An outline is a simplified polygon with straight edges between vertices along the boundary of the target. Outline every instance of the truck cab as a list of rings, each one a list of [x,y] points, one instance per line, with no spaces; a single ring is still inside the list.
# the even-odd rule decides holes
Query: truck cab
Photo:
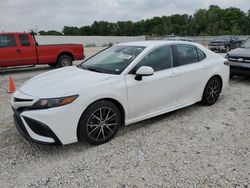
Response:
[[[43,45],[39,45],[36,41],[35,36],[30,33],[0,33],[0,68],[3,69],[11,67],[28,66],[34,66],[40,64],[47,64],[51,66],[67,66],[72,65],[72,61],[76,60],[80,60],[84,58],[84,49],[82,44],[63,44]]]

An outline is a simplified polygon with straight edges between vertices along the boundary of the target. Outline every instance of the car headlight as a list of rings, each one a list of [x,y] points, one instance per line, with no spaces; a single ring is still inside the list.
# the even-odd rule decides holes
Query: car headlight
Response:
[[[225,57],[227,60],[229,58],[229,54],[227,53]]]
[[[32,107],[36,109],[44,109],[57,107],[66,105],[71,103],[77,98],[78,98],[79,95],[73,95],[75,96],[70,96],[58,98],[42,99],[38,100]]]

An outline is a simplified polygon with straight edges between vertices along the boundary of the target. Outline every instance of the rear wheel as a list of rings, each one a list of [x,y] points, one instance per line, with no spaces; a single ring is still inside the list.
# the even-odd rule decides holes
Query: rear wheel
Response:
[[[55,63],[51,64],[47,64],[51,67],[56,67],[58,65]]]
[[[59,67],[64,67],[73,65],[72,64],[72,58],[70,56],[66,55],[61,55],[59,58],[57,63]]]
[[[116,105],[111,102],[104,100],[103,101],[99,101],[95,103],[88,107],[82,116],[79,122],[78,131],[78,138],[87,142],[91,144],[97,145],[105,143],[109,141],[114,137],[118,130],[121,125],[121,115],[120,111],[117,107]]]
[[[222,84],[220,79],[216,77],[212,77],[207,83],[204,90],[202,99],[202,103],[205,105],[213,105],[218,99],[222,89]]]

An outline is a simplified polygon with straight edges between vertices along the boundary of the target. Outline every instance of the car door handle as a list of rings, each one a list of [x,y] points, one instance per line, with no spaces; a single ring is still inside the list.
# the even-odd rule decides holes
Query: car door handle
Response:
[[[173,78],[178,76],[178,73],[174,72],[170,74],[172,75],[168,76],[171,78]]]
[[[17,49],[16,52],[19,53],[22,51],[19,49]]]

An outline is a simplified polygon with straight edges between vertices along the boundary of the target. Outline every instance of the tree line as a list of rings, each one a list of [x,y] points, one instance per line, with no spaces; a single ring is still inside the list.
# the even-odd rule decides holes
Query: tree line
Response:
[[[240,9],[232,7],[223,9],[216,5],[212,5],[207,9],[200,9],[192,15],[185,14],[181,15],[180,14],[176,14],[169,16],[155,17],[151,19],[148,19],[135,22],[129,21],[119,21],[115,23],[104,21],[94,21],[93,25],[78,27],[64,26],[62,32],[57,31],[53,30],[47,31],[40,31],[40,35],[55,35],[78,36],[127,36],[148,35],[153,36],[170,35],[172,34],[180,36],[191,36],[214,35],[228,35],[232,34],[237,35],[250,35],[250,10],[246,13]]]

